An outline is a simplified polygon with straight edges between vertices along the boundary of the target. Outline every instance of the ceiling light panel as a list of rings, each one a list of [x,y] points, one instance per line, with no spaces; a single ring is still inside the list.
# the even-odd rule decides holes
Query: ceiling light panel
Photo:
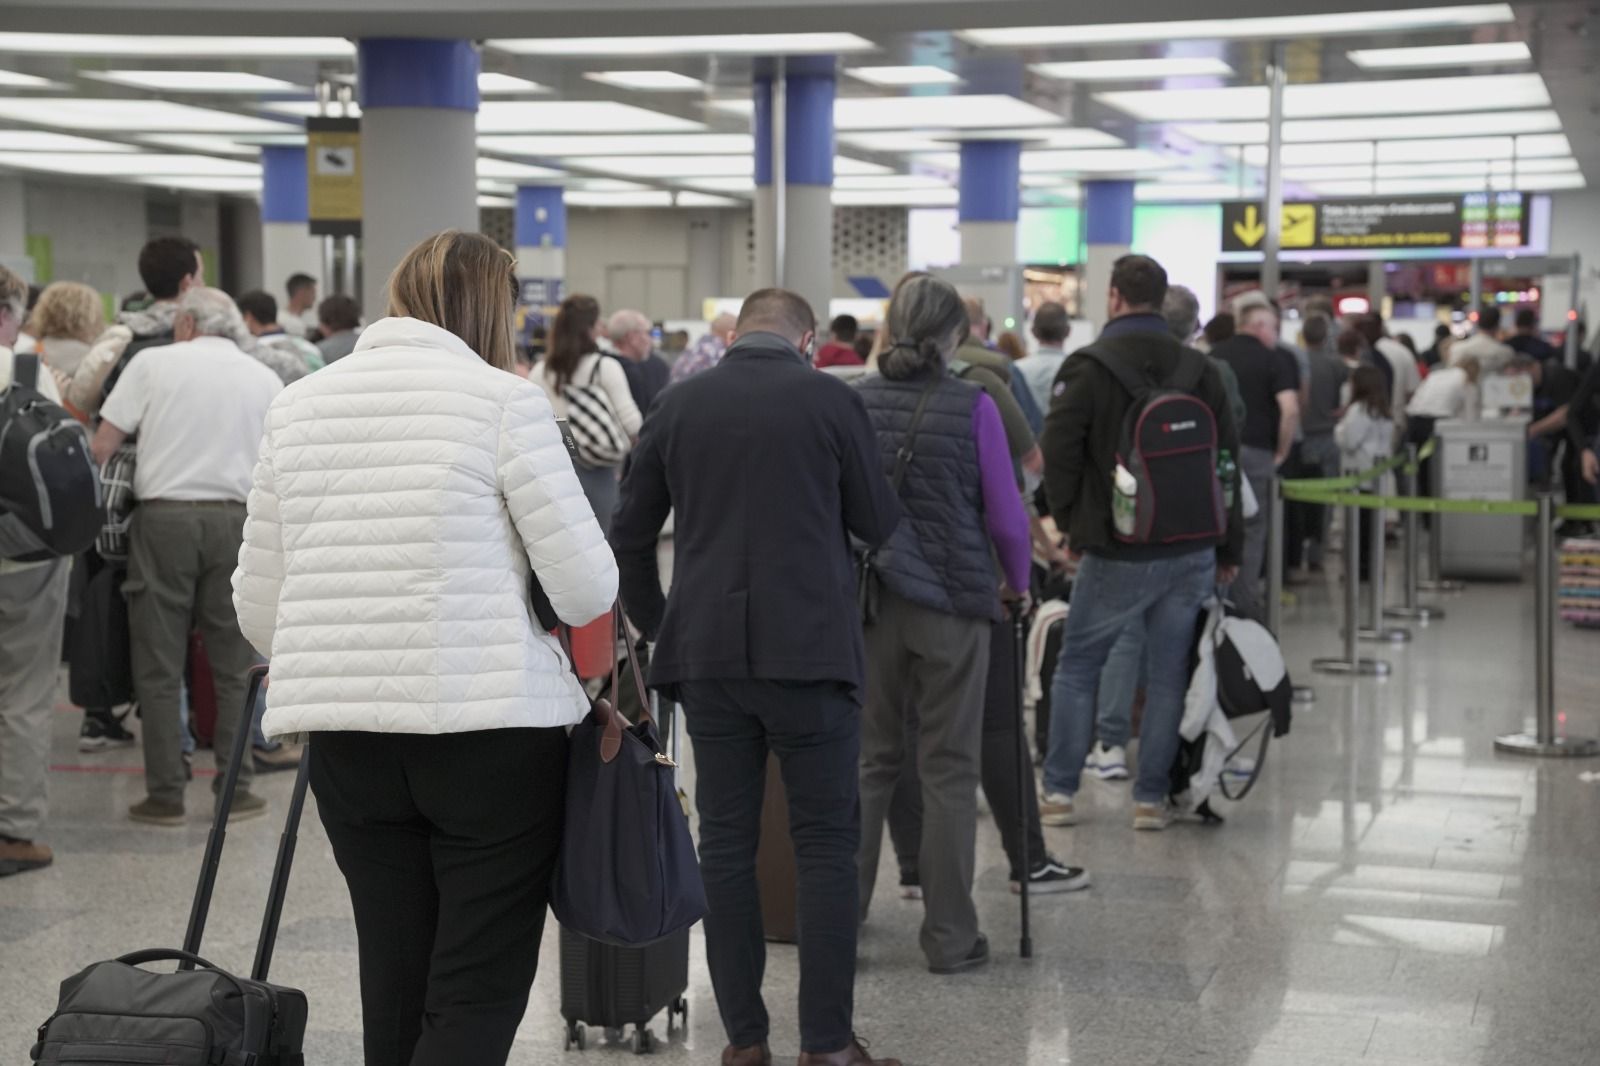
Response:
[[[477,200],[477,205],[480,209],[489,208],[498,209],[515,207],[515,199],[507,196],[491,195],[478,195]]]
[[[284,80],[241,71],[143,70],[114,70],[101,72],[84,72],[83,77],[134,88],[157,92],[261,95],[277,93],[305,93],[306,88]]]
[[[485,135],[478,138],[478,149],[508,154],[550,157],[585,155],[697,155],[751,154],[754,150],[754,138],[748,134],[609,135],[577,135],[565,136],[525,135]]]
[[[479,178],[512,181],[530,181],[556,179],[563,176],[563,172],[559,170],[489,157],[479,157],[476,161],[476,173]]]
[[[947,187],[942,189],[858,190],[834,189],[831,195],[832,203],[837,206],[952,206],[958,203],[959,195],[956,189]]]
[[[2,162],[8,167],[47,172],[111,178],[123,178],[161,175],[195,177],[208,176],[259,177],[261,168],[256,163],[208,156],[150,153],[21,152],[6,155]]]
[[[575,190],[567,192],[564,196],[565,205],[572,206],[605,207],[671,207],[673,203],[671,191],[661,190],[634,192],[588,192]]]
[[[752,155],[662,157],[646,155],[630,156],[592,156],[568,157],[562,161],[574,168],[618,175],[648,178],[735,176],[754,175],[754,159]]]
[[[1060,80],[1093,82],[1155,80],[1172,77],[1230,77],[1235,73],[1231,66],[1219,58],[1202,56],[1185,57],[1176,56],[1141,59],[1054,62],[1033,64],[1029,69],[1045,77]]]
[[[706,82],[670,70],[633,70],[623,71],[591,72],[583,74],[585,79],[623,89],[642,91],[687,92],[700,91],[706,88]]]
[[[1393,179],[1380,180],[1375,186],[1369,181],[1333,181],[1308,183],[1306,187],[1317,195],[1339,196],[1452,194],[1496,190],[1540,191],[1583,188],[1585,183],[1582,173],[1535,175],[1512,182],[1509,177],[1494,177],[1487,181],[1480,177]]]
[[[1242,189],[1237,183],[1213,182],[1207,183],[1181,184],[1141,182],[1134,187],[1135,200],[1141,202],[1214,202],[1248,197],[1261,194],[1259,187],[1246,186]]]
[[[1571,155],[1571,145],[1563,134],[1520,137],[1490,137],[1388,141],[1372,142],[1355,142],[1284,145],[1282,158],[1284,166],[1373,162],[1420,162],[1503,160],[1559,157]],[[1242,151],[1245,163],[1260,167],[1266,166],[1267,151],[1265,146],[1248,146]]]
[[[1285,142],[1356,141],[1385,140],[1403,138],[1438,138],[1484,135],[1507,135],[1557,132],[1562,128],[1559,117],[1553,109],[1378,118],[1285,121],[1283,130]],[[1268,131],[1266,122],[1218,122],[1180,125],[1179,131],[1195,140],[1213,144],[1266,144]]]
[[[259,145],[247,144],[222,135],[190,134],[151,134],[138,137],[142,143],[189,152],[256,157],[259,153]]]
[[[551,91],[549,87],[527,79],[497,72],[481,72],[478,76],[478,88],[481,95],[505,95],[539,93],[547,93]]]
[[[1008,95],[952,95],[934,96],[870,97],[840,97],[834,103],[834,128],[840,132],[872,130],[901,131],[920,128],[958,130],[987,128],[1004,129],[1060,125],[1061,116]],[[750,100],[715,101],[711,106],[721,111],[749,115],[754,110]]]
[[[479,178],[476,183],[476,188],[479,193],[501,195],[511,195],[515,193],[516,185],[506,182]]]
[[[1547,107],[1551,101],[1542,79],[1536,74],[1499,75],[1290,85],[1284,92],[1284,114],[1290,118],[1415,114]],[[1264,119],[1268,109],[1268,89],[1262,86],[1235,86],[1219,88],[1117,91],[1096,94],[1097,100],[1144,121],[1192,122],[1201,120]]]
[[[647,190],[651,187],[638,183],[612,178],[597,178],[570,176],[565,183],[568,189],[586,191],[627,192]]]
[[[876,50],[872,42],[850,33],[801,33],[797,34],[754,34],[677,36],[493,39],[486,42],[489,47],[521,55],[566,56],[656,56],[675,55],[698,56],[711,54],[764,56],[769,55],[826,54],[856,53]]]
[[[29,124],[70,129],[115,131],[119,133],[160,132],[210,133],[269,133],[290,132],[283,123],[161,100],[66,98],[30,98],[0,97],[0,118]]]
[[[64,88],[60,84],[39,76],[6,70],[0,70],[0,89],[39,90],[54,90]]]
[[[138,151],[134,146],[65,134],[32,130],[0,130],[0,153],[27,152],[68,152],[125,153]]]
[[[1284,174],[1285,180],[1296,181],[1354,180],[1364,179],[1443,177],[1456,178],[1498,176],[1571,173],[1579,169],[1576,160],[1569,157],[1562,159],[1537,159],[1517,161],[1501,160],[1481,162],[1464,161],[1417,163],[1383,163],[1365,166],[1286,167]]]
[[[1026,173],[1119,173],[1166,169],[1180,166],[1179,162],[1149,150],[1136,148],[1050,151],[1024,151],[1021,156],[1021,170]]]
[[[1526,43],[1517,41],[1449,45],[1353,50],[1347,53],[1350,60],[1358,67],[1371,70],[1412,69],[1465,66],[1488,64],[1526,64],[1531,62],[1531,53]]]
[[[310,60],[352,58],[355,54],[354,42],[338,37],[283,37],[89,34],[67,33],[9,33],[0,33],[0,53],[15,53],[85,57],[135,56],[216,58],[223,57],[282,58]]]
[[[261,179],[238,176],[144,176],[133,179],[140,184],[180,190],[216,193],[259,194],[261,189]]]
[[[950,182],[942,178],[924,174],[889,174],[887,175],[840,175],[835,178],[833,187],[837,189],[858,190],[937,189],[950,188]]]
[[[879,66],[850,68],[843,72],[849,76],[871,84],[887,87],[894,87],[959,84],[962,79],[956,74],[941,67],[926,65],[909,65],[905,66]]]
[[[477,115],[477,130],[485,134],[501,133],[582,134],[638,132],[691,132],[704,130],[703,124],[619,102],[562,100],[558,101],[493,101],[481,103]]]
[[[1237,40],[1383,33],[1505,24],[1514,21],[1510,4],[1486,4],[1446,7],[1350,13],[1089,25],[1079,24],[970,30],[957,35],[972,44],[990,47],[1023,48],[1206,39]]]
[[[739,176],[717,177],[692,177],[683,179],[683,183],[696,188],[718,192],[750,194],[755,190],[753,175],[747,177]]]
[[[735,207],[744,206],[744,201],[727,197],[718,196],[690,191],[681,191],[675,194],[676,205],[680,207],[693,207],[712,208]]]

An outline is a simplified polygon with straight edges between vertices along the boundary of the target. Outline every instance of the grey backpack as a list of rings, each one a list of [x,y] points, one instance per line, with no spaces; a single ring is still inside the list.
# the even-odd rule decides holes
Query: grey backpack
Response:
[[[62,982],[57,1009],[39,1029],[31,1056],[34,1063],[110,1066],[138,1063],[172,1066],[304,1066],[302,1047],[308,1016],[305,993],[266,981],[282,908],[307,784],[309,745],[302,757],[268,894],[267,908],[250,978],[237,977],[198,956],[240,766],[250,745],[251,729],[239,728],[202,863],[202,867],[183,948],[138,951],[92,965]],[[264,680],[265,668],[252,669],[245,722]],[[164,960],[179,963],[177,972],[155,972],[142,967]]]

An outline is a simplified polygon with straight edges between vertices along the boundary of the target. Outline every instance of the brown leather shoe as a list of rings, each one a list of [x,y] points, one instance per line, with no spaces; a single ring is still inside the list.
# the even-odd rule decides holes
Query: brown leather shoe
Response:
[[[725,1048],[722,1055],[722,1066],[771,1066],[771,1054],[766,1044],[761,1044],[741,1047],[730,1045]]]
[[[824,1054],[818,1053],[802,1053],[798,1060],[798,1066],[903,1066],[899,1059],[874,1059],[867,1054],[866,1045],[858,1038],[854,1038],[849,1046],[838,1052]]]
[[[53,862],[53,853],[49,847],[35,842],[0,836],[0,877],[11,875],[48,866]]]

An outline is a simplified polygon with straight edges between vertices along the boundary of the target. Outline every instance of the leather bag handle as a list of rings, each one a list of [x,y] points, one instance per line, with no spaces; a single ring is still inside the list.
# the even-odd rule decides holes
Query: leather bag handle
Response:
[[[628,634],[622,606],[618,602],[613,605],[611,612],[612,621],[610,645],[611,653],[611,698],[602,697],[591,701],[591,707],[601,724],[599,748],[602,762],[609,763],[620,753],[625,719],[615,708],[614,701],[620,685],[620,662],[616,650],[618,639],[626,641]],[[637,653],[629,655],[630,670],[641,707],[639,723],[651,723],[647,688]],[[576,675],[576,666],[568,626],[558,628],[558,638]]]

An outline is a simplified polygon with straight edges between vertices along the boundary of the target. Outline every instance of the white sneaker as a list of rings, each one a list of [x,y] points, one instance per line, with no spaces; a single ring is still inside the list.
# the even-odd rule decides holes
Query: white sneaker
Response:
[[[1073,796],[1064,794],[1047,792],[1040,801],[1040,823],[1046,826],[1071,826],[1077,823]]]
[[[1144,831],[1162,831],[1169,827],[1177,818],[1177,811],[1167,802],[1153,804],[1139,803],[1135,805],[1133,824],[1134,829]]]
[[[1239,778],[1248,778],[1255,773],[1256,761],[1251,757],[1239,755],[1227,762],[1222,772],[1228,776]]]
[[[1098,742],[1086,760],[1085,768],[1104,780],[1123,780],[1129,777],[1125,747],[1119,746],[1109,747]]]

